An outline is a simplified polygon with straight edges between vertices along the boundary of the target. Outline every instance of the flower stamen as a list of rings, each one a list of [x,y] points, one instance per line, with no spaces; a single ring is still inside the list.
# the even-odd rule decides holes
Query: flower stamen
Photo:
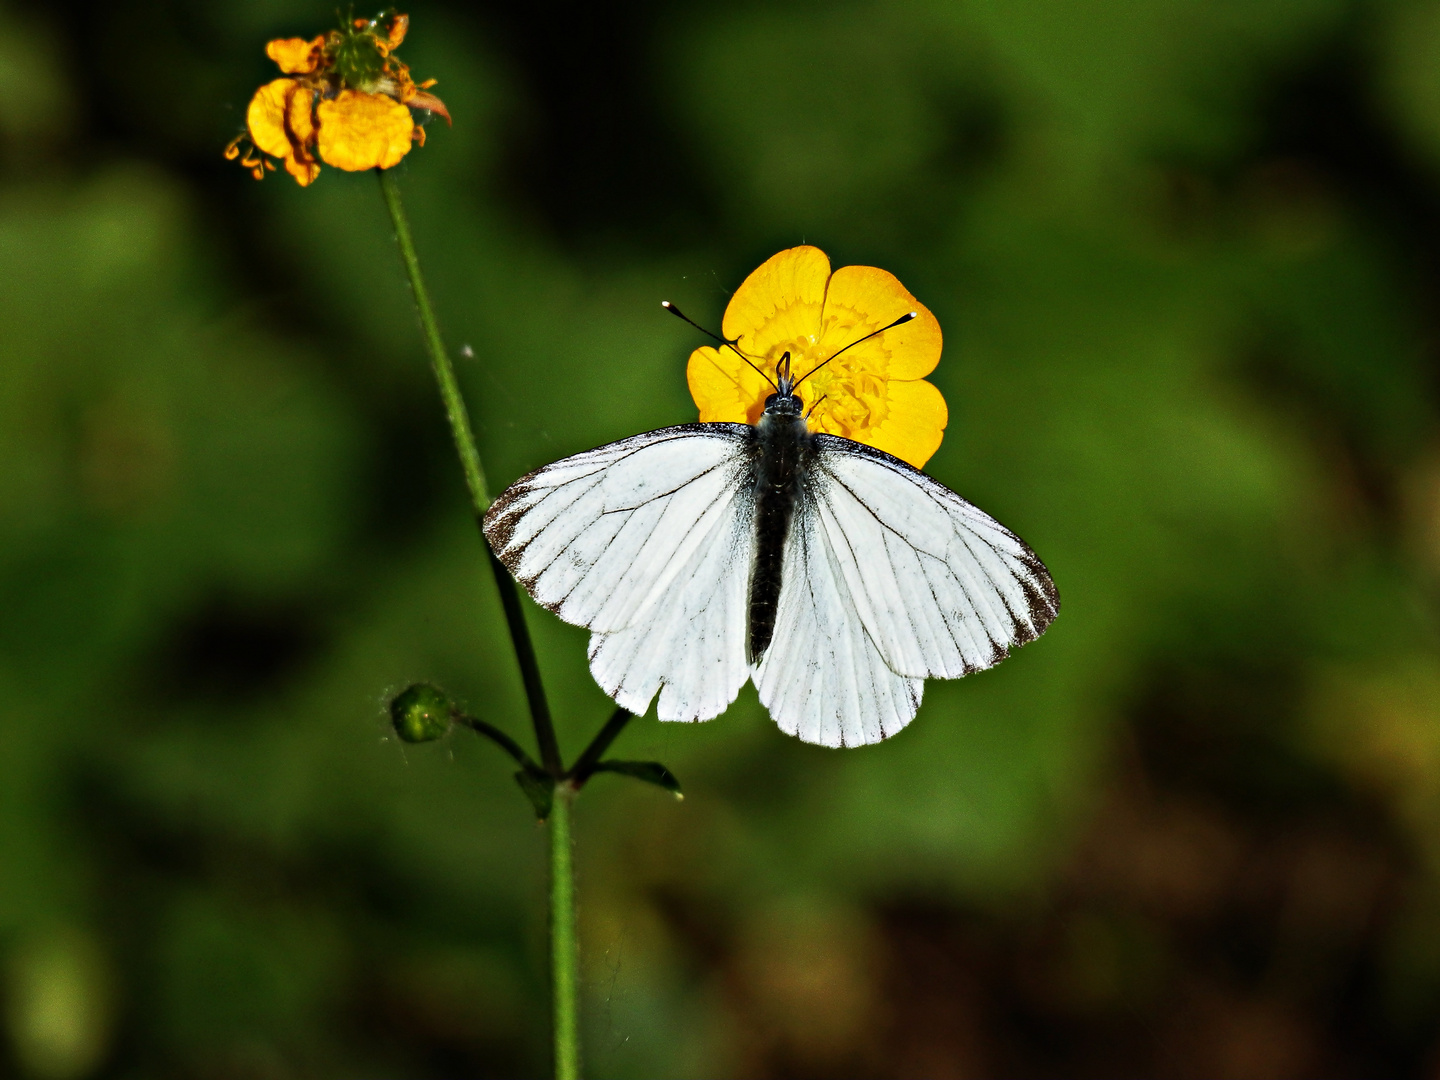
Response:
[[[794,384],[794,388],[798,389],[799,385],[851,348],[893,328],[908,322],[917,317],[917,312],[911,311],[888,325],[872,332],[852,342],[817,365],[803,376]]]

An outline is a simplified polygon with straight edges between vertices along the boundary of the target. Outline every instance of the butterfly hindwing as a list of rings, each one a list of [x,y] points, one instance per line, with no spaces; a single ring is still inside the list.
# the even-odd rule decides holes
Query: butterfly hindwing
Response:
[[[748,585],[752,555],[750,493],[746,488],[725,501],[719,519],[677,575],[661,600],[652,605],[647,616],[618,631],[592,634],[589,649],[591,671],[597,682],[618,704],[642,714],[658,690],[657,716],[662,720],[693,721],[714,718],[726,709],[750,675],[745,652],[748,619]]]
[[[805,741],[834,747],[863,745],[880,741],[902,729],[916,714],[923,692],[923,679],[897,674],[886,662],[861,619],[856,617],[854,600],[834,545],[803,494],[786,539],[780,597],[773,640],[752,673],[760,699],[781,729]]]

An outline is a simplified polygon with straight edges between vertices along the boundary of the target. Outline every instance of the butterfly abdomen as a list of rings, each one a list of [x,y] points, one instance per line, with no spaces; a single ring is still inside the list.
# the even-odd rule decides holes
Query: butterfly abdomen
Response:
[[[756,451],[754,488],[756,541],[754,566],[749,591],[749,658],[752,665],[760,662],[773,637],[780,595],[785,544],[801,491],[806,456],[812,451],[810,439],[804,418],[787,412],[768,408],[756,427]]]

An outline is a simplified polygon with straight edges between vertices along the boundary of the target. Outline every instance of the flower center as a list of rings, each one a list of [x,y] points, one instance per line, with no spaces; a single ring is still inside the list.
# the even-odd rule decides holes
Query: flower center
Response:
[[[377,48],[373,33],[349,30],[344,33],[335,49],[334,58],[335,68],[344,86],[364,92],[372,92],[384,71],[384,58]]]
[[[889,413],[887,389],[889,353],[876,341],[846,350],[870,330],[853,316],[828,318],[820,335],[800,337],[775,344],[768,352],[762,370],[772,376],[783,353],[790,351],[792,377],[804,381],[797,391],[809,411],[809,430],[856,439],[883,423]]]

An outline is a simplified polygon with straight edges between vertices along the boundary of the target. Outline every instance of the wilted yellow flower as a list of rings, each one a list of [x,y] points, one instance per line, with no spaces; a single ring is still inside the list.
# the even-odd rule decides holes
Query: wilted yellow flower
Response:
[[[687,371],[688,384],[702,420],[756,423],[773,388],[760,373],[773,377],[783,355],[788,352],[799,395],[809,407],[809,430],[839,435],[885,451],[921,468],[940,445],[948,418],[947,404],[937,388],[923,379],[938,363],[943,342],[938,321],[888,271],[866,266],[846,266],[832,273],[827,255],[811,245],[781,251],[756,269],[740,286],[727,307],[721,332],[745,357],[730,348],[701,347],[691,354]],[[857,341],[909,313],[917,317],[857,345]]]
[[[412,109],[451,118],[441,100],[427,92],[434,80],[415,85],[406,66],[392,53],[404,41],[409,16],[389,13],[370,20],[358,19],[309,41],[299,38],[277,39],[267,43],[266,52],[286,76],[259,88],[247,109],[247,130],[226,148],[225,157],[238,160],[259,179],[275,166],[268,158],[278,158],[301,186],[309,185],[319,174],[321,162],[349,171],[391,167],[399,162],[414,144],[424,145],[424,128],[416,124]]]

